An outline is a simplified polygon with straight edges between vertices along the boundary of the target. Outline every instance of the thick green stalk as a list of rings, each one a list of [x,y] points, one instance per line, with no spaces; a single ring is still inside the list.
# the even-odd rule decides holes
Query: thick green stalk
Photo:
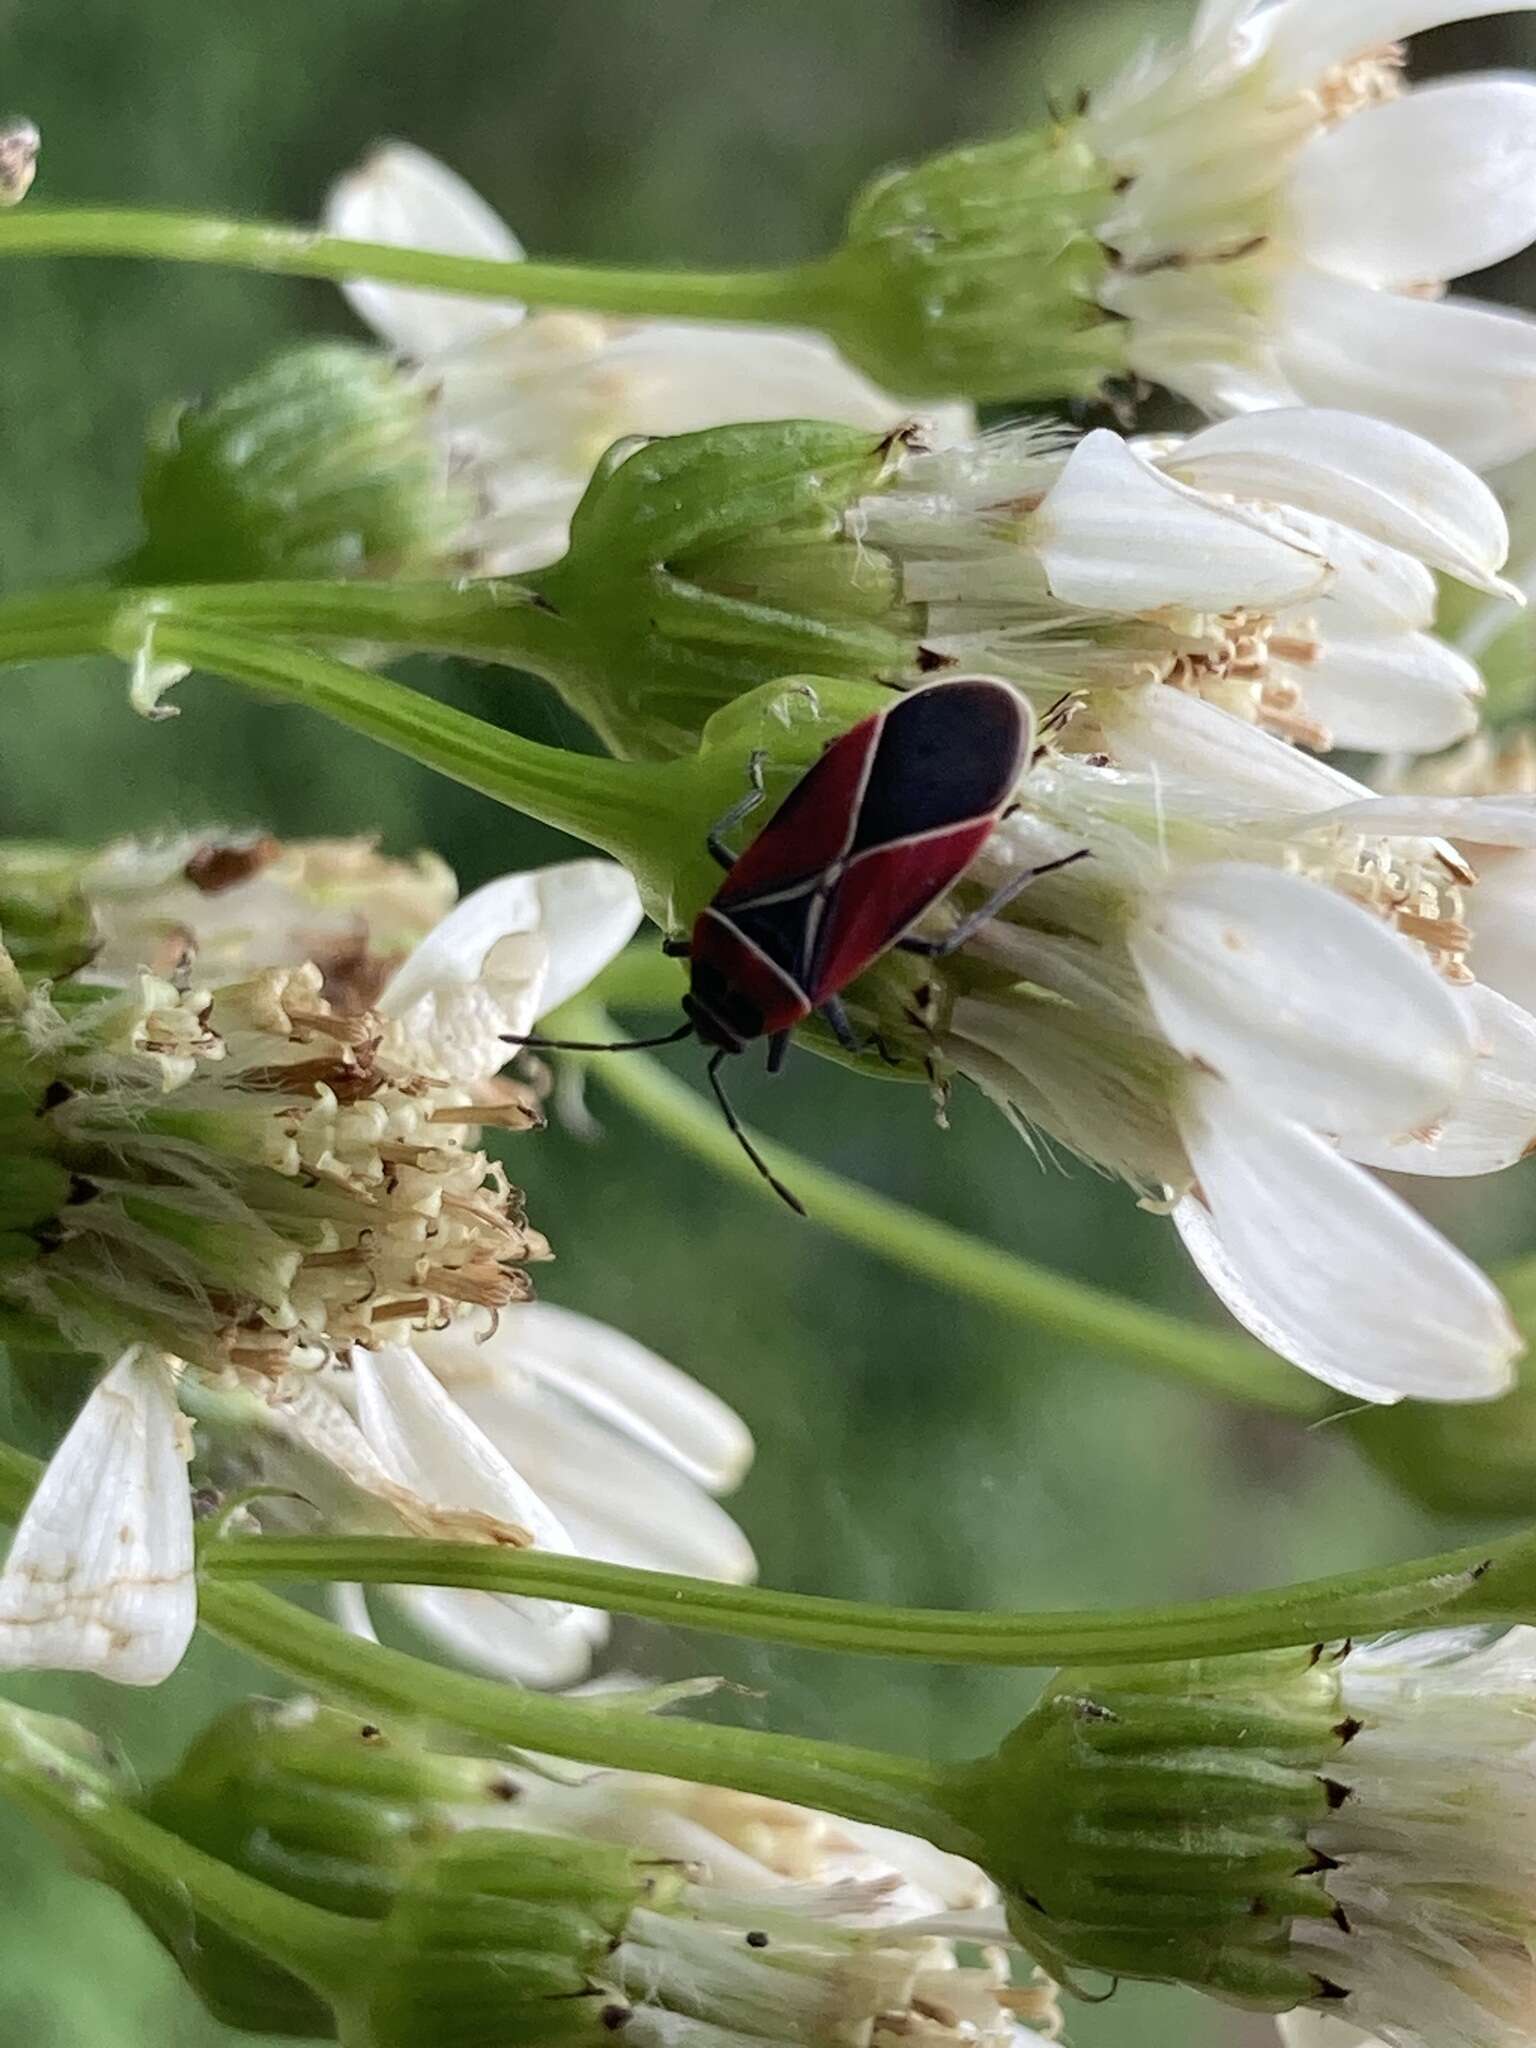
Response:
[[[454,1586],[562,1600],[716,1633],[827,1651],[961,1664],[1032,1667],[1081,1662],[1110,1664],[1235,1654],[1448,1622],[1536,1622],[1536,1530],[1490,1544],[1251,1594],[1144,1609],[974,1613],[888,1606],[675,1576],[543,1552],[427,1540],[342,1537],[237,1539],[208,1545],[201,1560],[205,1583],[251,1579]]]
[[[250,1944],[331,2001],[345,1999],[358,1985],[367,1961],[357,1940],[357,1922],[279,1891],[209,1855],[149,1821],[121,1799],[96,1793],[41,1755],[16,1716],[0,1710],[0,1794],[83,1850],[125,1891],[155,1893],[184,1912],[189,1905],[233,1938]]]
[[[221,266],[282,275],[339,280],[355,277],[482,297],[627,315],[815,324],[821,295],[819,266],[728,272],[595,266],[527,261],[505,262],[340,238],[312,229],[171,211],[38,205],[0,215],[0,257],[68,255],[135,258]]]
[[[918,1275],[1049,1336],[1102,1349],[1170,1379],[1305,1421],[1323,1420],[1337,1404],[1324,1390],[1247,1339],[1206,1328],[1092,1287],[976,1239],[770,1143],[760,1142],[776,1172],[803,1200],[812,1223],[872,1252],[905,1272]],[[601,1086],[666,1137],[744,1188],[777,1200],[705,1098],[645,1055],[591,1059],[589,1069]],[[561,1035],[600,1042],[626,1036],[596,1005],[571,1005],[561,1014]]]
[[[459,654],[526,669],[557,682],[577,664],[571,627],[527,586],[505,579],[382,582],[313,579],[127,587],[98,584],[0,599],[0,658],[15,660],[42,658],[32,650],[42,635],[55,636],[57,645],[45,651],[70,653],[107,630],[107,621],[177,619],[264,637],[365,641],[421,651]]]

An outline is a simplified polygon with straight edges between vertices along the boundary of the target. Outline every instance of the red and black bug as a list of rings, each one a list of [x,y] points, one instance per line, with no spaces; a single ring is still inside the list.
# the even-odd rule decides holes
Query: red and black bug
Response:
[[[954,951],[1047,867],[1018,873],[942,938],[917,937],[912,930],[963,875],[1009,804],[1031,756],[1034,720],[1014,689],[994,678],[968,677],[944,680],[904,694],[833,741],[788,793],[755,839],[738,856],[727,838],[764,800],[759,757],[752,759],[752,788],[709,834],[709,851],[727,873],[686,938],[664,940],[665,950],[691,963],[683,1026],[661,1037],[605,1046],[530,1038],[516,1042],[580,1051],[644,1049],[696,1036],[713,1050],[706,1072],[723,1114],[755,1165],[793,1208],[804,1211],[751,1146],[724,1092],[719,1071],[724,1059],[767,1037],[769,1072],[778,1071],[795,1027],[818,1012],[847,1051],[863,1051],[842,1002],[842,991],[886,952],[896,948],[936,958]]]

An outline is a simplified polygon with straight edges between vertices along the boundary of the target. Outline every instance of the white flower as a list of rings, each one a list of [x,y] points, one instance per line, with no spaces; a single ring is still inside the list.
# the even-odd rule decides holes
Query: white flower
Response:
[[[1086,756],[1055,749],[1038,761],[974,873],[978,887],[1084,847],[1093,856],[1041,878],[935,974],[933,1002],[942,1053],[1021,1123],[1120,1175],[1170,1207],[1187,1248],[1232,1312],[1270,1346],[1332,1385],[1367,1398],[1488,1398],[1506,1390],[1520,1343],[1501,1298],[1476,1268],[1364,1169],[1368,1165],[1435,1174],[1489,1173],[1517,1161],[1536,1141],[1536,1019],[1475,980],[1467,960],[1480,885],[1463,843],[1530,844],[1536,802],[1375,798],[1341,775],[1194,699],[1151,686],[1108,696]]]
[[[92,1672],[120,1683],[145,1686],[163,1682],[179,1664],[195,1627],[196,1603],[192,1512],[186,1479],[187,1436],[166,1362],[154,1352],[134,1348],[124,1354],[91,1393],[51,1461],[14,1534],[0,1577],[0,1670],[52,1669]]]
[[[464,554],[485,573],[512,573],[544,567],[562,555],[571,515],[604,451],[627,437],[678,434],[734,422],[814,418],[885,430],[903,424],[912,410],[870,384],[817,335],[767,328],[667,322],[621,323],[565,313],[525,312],[515,304],[354,281],[345,288],[354,308],[384,341],[417,364],[452,465],[475,489],[481,509],[462,541]],[[389,142],[334,186],[323,213],[326,229],[341,236],[514,261],[523,254],[517,240],[464,181],[418,148]],[[949,436],[969,430],[967,410],[942,407],[934,429]]]
[[[1340,1789],[1326,1818],[1309,1826],[1308,1843],[1333,1864],[1322,1879],[1338,1917],[1293,1923],[1292,1945],[1300,1960],[1338,1990],[1337,2015],[1398,2048],[1525,2048],[1536,2008],[1536,1918],[1532,1905],[1536,1860],[1536,1734],[1532,1723],[1536,1630],[1515,1627],[1502,1635],[1471,1629],[1402,1636],[1348,1651],[1340,1665],[1339,1698],[1353,1732],[1327,1774]]]
[[[1407,425],[1485,469],[1536,446],[1536,326],[1526,315],[1441,296],[1444,281],[1510,257],[1536,238],[1536,79],[1504,76],[1462,78],[1402,91],[1400,39],[1449,21],[1530,10],[1533,0],[1205,0],[1182,47],[1149,51],[1089,109],[1085,133],[1118,192],[1098,235],[1116,259],[1102,302],[1129,322],[1129,366],[1219,414],[1306,402],[1353,408]]]
[[[855,540],[895,556],[906,600],[924,607],[923,644],[931,658],[997,671],[1040,695],[1160,680],[1313,748],[1341,745],[1417,752],[1443,748],[1474,730],[1483,683],[1473,662],[1433,635],[1437,571],[1478,589],[1497,591],[1510,537],[1495,496],[1456,460],[1404,430],[1352,414],[1300,408],[1221,423],[1186,440],[1134,443],[1101,429],[1070,446],[1036,428],[1013,428],[953,448],[907,456],[889,486],[859,502],[848,524]]]
[[[489,1336],[462,1325],[418,1335],[412,1348],[353,1353],[351,1373],[334,1371],[291,1412],[275,1410],[278,1421],[333,1459],[346,1461],[361,1487],[394,1505],[394,1485],[445,1510],[487,1516],[501,1528],[520,1529],[541,1548],[680,1574],[742,1582],[756,1572],[752,1548],[712,1495],[734,1490],[751,1460],[752,1439],[734,1412],[671,1364],[608,1326],[545,1303],[529,1303],[503,1312]],[[557,1687],[580,1680],[607,1634],[606,1615],[546,1600],[423,1587],[396,1587],[387,1593],[417,1627],[462,1663],[523,1683]],[[342,1615],[358,1632],[371,1632],[366,1597],[346,1597]]]

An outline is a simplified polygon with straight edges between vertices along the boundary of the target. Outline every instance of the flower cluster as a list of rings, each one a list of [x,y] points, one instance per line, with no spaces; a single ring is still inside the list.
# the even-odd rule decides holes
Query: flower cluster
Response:
[[[996,1893],[977,1868],[893,1831],[847,1829],[829,1816],[729,1792],[618,1773],[563,1787],[495,1762],[428,1751],[411,1735],[302,1700],[248,1703],[210,1726],[178,1767],[137,1802],[156,1827],[285,1893],[331,1909],[339,1948],[368,1958],[365,2018],[348,2037],[369,2043],[474,2042],[525,2030],[530,2038],[598,2041],[615,2029],[645,2043],[804,2042],[811,2048],[918,2041],[925,2048],[1019,2048],[1060,2028],[1051,1984],[1038,1978],[1013,1988],[1002,1947],[972,1943],[969,1959],[924,1923],[993,1902]],[[200,1923],[194,1940],[147,1889],[134,1901],[214,2007],[235,2024],[328,2032],[325,2003],[216,1923]],[[46,1734],[54,1774],[84,1780],[56,1725],[19,1730],[35,1750]],[[95,1798],[119,1798],[90,1770]],[[15,1748],[14,1711],[3,1734]]]
[[[1047,745],[977,867],[981,887],[1087,847],[1093,857],[1044,876],[927,977],[917,999],[945,1060],[990,1094],[1024,1129],[1114,1172],[1171,1211],[1187,1249],[1230,1309],[1265,1342],[1332,1385],[1369,1398],[1485,1398],[1506,1390],[1520,1342],[1495,1289],[1368,1168],[1439,1177],[1489,1174],[1518,1162],[1536,1141],[1536,1021],[1521,1004],[1531,989],[1530,916],[1519,913],[1534,819],[1523,800],[1381,797],[1201,700],[1149,684],[1102,700]],[[1510,968],[1480,941],[1485,917],[1502,930]]]
[[[1088,108],[1084,138],[1113,183],[1114,201],[1095,229],[1114,264],[1100,291],[1103,306],[1128,323],[1127,366],[1215,413],[1247,412],[1304,402],[1357,408],[1421,431],[1482,469],[1513,459],[1536,443],[1536,326],[1510,311],[1443,297],[1445,281],[1492,265],[1536,240],[1536,80],[1521,76],[1470,77],[1405,90],[1403,37],[1459,19],[1525,10],[1530,0],[1379,0],[1348,6],[1317,0],[1205,0],[1183,45],[1148,51]]]
[[[92,958],[71,982],[26,986],[14,969],[5,1042],[11,1057],[8,1235],[0,1298],[82,1355],[115,1360],[54,1457],[0,1575],[0,1663],[94,1669],[129,1682],[154,1682],[180,1658],[193,1617],[187,1430],[177,1400],[204,1424],[205,1451],[226,1483],[295,1471],[295,1490],[348,1524],[552,1547],[730,1578],[751,1576],[751,1549],[710,1496],[737,1484],[752,1448],[734,1414],[666,1362],[604,1326],[530,1299],[525,1266],[549,1255],[501,1167],[476,1145],[481,1126],[527,1130],[540,1118],[528,1089],[498,1078],[513,1033],[569,997],[630,936],[639,914],[632,884],[618,867],[590,861],[487,884],[414,939],[452,885],[436,865],[387,862],[359,843],[295,846],[206,838],[171,846],[3,860],[8,890],[65,905]],[[397,1589],[411,1619],[458,1655],[512,1677],[554,1683],[580,1676],[607,1626],[597,1614],[465,1593]],[[124,965],[152,953],[175,981]],[[220,963],[243,978],[201,982]]]

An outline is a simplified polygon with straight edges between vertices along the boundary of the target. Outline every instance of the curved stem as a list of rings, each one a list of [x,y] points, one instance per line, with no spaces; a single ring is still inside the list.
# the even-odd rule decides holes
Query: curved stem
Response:
[[[182,1918],[188,1904],[233,1938],[247,1942],[331,2001],[348,1994],[361,1966],[357,1922],[278,1891],[160,1828],[119,1798],[86,1784],[30,1732],[22,1711],[0,1705],[0,1794],[58,1831],[111,1872],[122,1890],[159,1896]]]
[[[628,315],[663,315],[714,320],[817,324],[820,265],[734,273],[522,261],[508,262],[339,238],[314,229],[173,211],[36,205],[0,215],[0,257],[72,255],[137,258],[229,267],[292,276],[341,280],[358,277],[473,296]]]
[[[1076,1662],[1125,1663],[1241,1653],[1450,1621],[1529,1622],[1536,1619],[1536,1530],[1495,1543],[1262,1592],[1146,1609],[979,1613],[885,1606],[670,1575],[544,1552],[428,1540],[342,1537],[229,1539],[204,1547],[201,1572],[212,1585],[251,1579],[451,1586],[556,1599],[716,1633],[827,1651],[975,1665],[1034,1667]]]
[[[203,1588],[199,1616],[221,1638],[310,1687],[382,1710],[445,1722],[488,1741],[604,1767],[680,1777],[828,1810],[849,1818],[952,1841],[955,1830],[941,1803],[942,1770],[922,1760],[801,1737],[673,1719],[603,1704],[517,1690],[501,1682],[434,1666],[414,1656],[349,1636],[337,1627],[270,1594],[213,1580]]]
[[[718,799],[703,770],[689,760],[662,764],[621,762],[543,745],[499,728],[366,669],[306,648],[264,639],[203,617],[244,588],[177,589],[118,592],[103,586],[0,603],[0,665],[68,655],[106,654],[151,665],[207,669],[254,688],[267,699],[313,710],[522,813],[582,838],[627,862],[642,883],[664,891],[679,835],[679,819],[696,808],[702,818],[713,815]],[[335,628],[343,606],[354,602],[340,590],[321,586],[313,601]],[[362,625],[370,604],[358,591],[359,609],[348,614]]]
[[[1050,1336],[1103,1349],[1170,1379],[1305,1421],[1322,1420],[1337,1405],[1325,1391],[1251,1342],[1109,1294],[980,1240],[755,1136],[776,1171],[804,1201],[811,1222],[895,1265]],[[704,1099],[648,1056],[591,1059],[588,1070],[604,1089],[645,1121],[723,1176],[771,1201],[776,1199]],[[570,1005],[561,1016],[562,1033],[598,1041],[625,1035],[594,1005]]]

